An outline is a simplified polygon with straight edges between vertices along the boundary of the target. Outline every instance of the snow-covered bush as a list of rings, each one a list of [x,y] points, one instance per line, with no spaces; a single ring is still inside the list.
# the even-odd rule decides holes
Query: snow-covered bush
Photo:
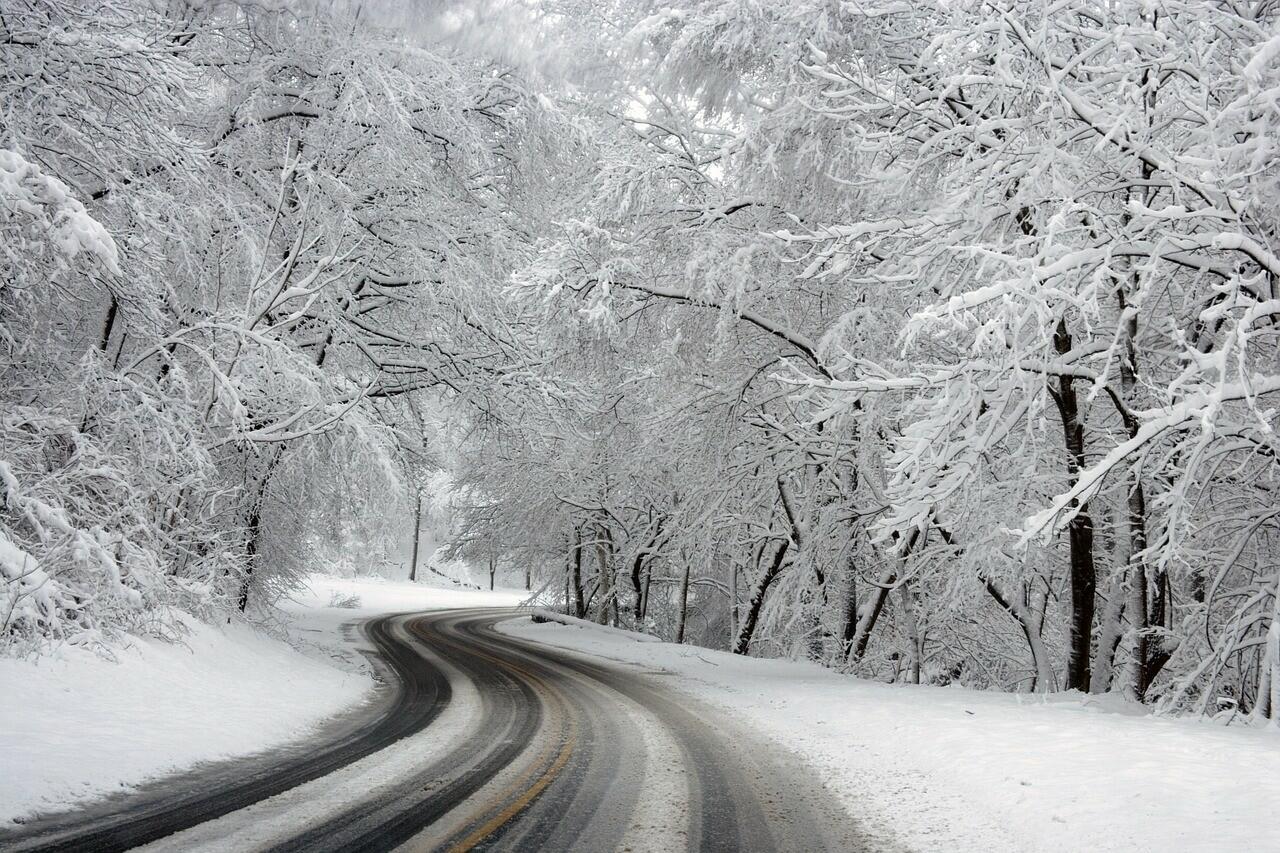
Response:
[[[0,151],[0,233],[6,252],[0,262],[0,375],[6,382],[0,394],[0,576],[0,645],[93,635],[97,630],[138,626],[158,607],[175,603],[197,610],[208,605],[211,589],[231,566],[219,565],[209,532],[172,513],[183,492],[206,487],[213,467],[194,439],[195,413],[180,400],[163,400],[110,369],[94,351],[69,364],[57,362],[56,331],[46,324],[53,293],[98,274],[120,275],[120,257],[113,238],[64,184],[13,150]],[[49,333],[51,339],[33,338],[32,331]]]
[[[343,593],[335,589],[331,594],[328,606],[332,608],[345,609],[356,609],[360,607],[361,599],[359,595]]]

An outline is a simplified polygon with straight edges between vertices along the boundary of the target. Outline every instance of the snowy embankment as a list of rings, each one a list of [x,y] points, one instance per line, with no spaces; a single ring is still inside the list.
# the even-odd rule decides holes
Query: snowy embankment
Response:
[[[135,637],[111,651],[115,660],[67,645],[38,660],[0,659],[0,826],[38,812],[60,811],[203,762],[250,754],[304,738],[325,720],[368,699],[375,684],[360,650],[362,639],[351,623],[386,612],[516,604],[522,595],[363,579],[351,580],[316,576],[293,604],[288,605],[290,643],[274,639],[246,625],[210,626],[185,618],[186,630],[177,642]],[[360,597],[357,607],[329,607],[335,594]]]
[[[1073,696],[1042,698],[948,688],[886,685],[842,676],[812,664],[748,658],[582,626],[515,619],[499,627],[513,635],[678,676],[661,682],[728,711],[801,755],[869,833],[887,847],[902,844],[913,850],[1052,851],[1176,851],[1195,853],[1238,849],[1280,851],[1280,733],[1242,727],[1225,728],[1205,721],[1152,718],[1139,709]]]

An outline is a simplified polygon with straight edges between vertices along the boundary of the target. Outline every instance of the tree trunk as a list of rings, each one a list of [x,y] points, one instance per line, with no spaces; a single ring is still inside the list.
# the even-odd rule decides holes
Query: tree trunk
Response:
[[[661,520],[655,524],[651,522],[652,534],[641,548],[637,551],[632,566],[630,576],[634,599],[634,620],[637,627],[643,621],[647,613],[648,597],[648,576],[645,571],[646,565],[653,557],[661,535],[662,527]]]
[[[752,593],[742,625],[733,648],[733,653],[744,655],[748,653],[750,645],[768,589],[780,572],[790,545],[790,540],[784,540],[779,546],[770,565],[759,578]]]
[[[650,604],[650,595],[653,567],[651,561],[647,561],[645,565],[642,590],[640,621],[646,620]]]
[[[731,558],[729,565],[729,640],[731,644],[736,638],[738,629],[739,617],[738,590],[738,563]]]
[[[846,594],[844,622],[842,634],[844,649],[848,650],[852,648],[858,625],[859,607],[856,566],[851,555],[847,564],[848,582]]]
[[[684,563],[679,592],[679,603],[677,627],[675,640],[676,644],[683,644],[685,635],[690,574],[690,561],[684,558]]]
[[[1276,588],[1273,597],[1270,623],[1265,639],[1264,649],[1258,676],[1258,691],[1255,707],[1252,713],[1255,720],[1267,719],[1272,721],[1273,725],[1280,722],[1280,575],[1277,575]]]
[[[985,588],[1000,607],[1016,621],[1023,632],[1030,652],[1035,673],[1032,692],[1048,692],[1054,688],[1056,681],[1046,648],[1039,631],[1034,623],[1034,616],[1025,605],[1024,601],[1006,596],[992,580],[984,579]]]
[[[864,656],[873,629],[882,611],[889,592],[888,587],[894,583],[897,577],[896,570],[886,570],[881,576],[870,601],[859,608],[857,622],[848,657],[848,663],[856,662]]]
[[[856,632],[858,620],[857,558],[858,544],[865,535],[865,528],[859,516],[855,514],[849,520],[849,534],[846,548],[845,569],[847,581],[841,637],[845,654],[851,648]],[[859,477],[856,467],[850,466],[844,474],[844,486],[849,501],[853,500],[859,486]],[[855,421],[855,434],[857,430]]]
[[[856,616],[854,631],[848,642],[847,662],[852,663],[856,662],[864,656],[872,632],[887,599],[890,587],[895,581],[898,575],[897,569],[889,569],[882,572],[870,601],[857,608],[852,615]],[[909,556],[920,539],[920,529],[911,532],[899,559],[904,567]],[[950,536],[944,532],[944,537],[950,542]],[[846,624],[846,635],[848,632],[848,624]]]
[[[246,611],[248,602],[252,578],[256,565],[258,554],[258,537],[261,521],[261,496],[258,501],[250,508],[246,526],[248,533],[246,545],[246,564],[240,580],[238,596],[238,608],[242,613]]]
[[[260,544],[262,513],[269,484],[283,453],[281,445],[272,445],[267,452],[267,460],[262,474],[251,491],[251,501],[246,512],[246,567],[240,581],[238,597],[238,607],[241,612],[246,612],[252,577],[257,566]]]
[[[415,509],[415,521],[409,580],[416,583],[416,577],[418,562],[420,534],[421,520],[421,492],[419,489],[416,494]]]
[[[644,594],[642,586],[642,572],[645,552],[641,551],[635,555],[632,565],[630,575],[634,602],[633,613],[634,620],[637,626],[643,618]]]
[[[114,294],[111,294],[109,306],[100,337],[99,348],[101,352],[105,355],[107,351],[118,314],[118,302]]]
[[[1151,626],[1163,622],[1163,597],[1151,603],[1146,550],[1148,545],[1146,527],[1147,511],[1141,473],[1135,468],[1126,475],[1127,530],[1129,550],[1127,568],[1131,589],[1129,606],[1130,620],[1135,630],[1132,692],[1143,701],[1150,686],[1168,658],[1152,645]],[[1137,437],[1140,424],[1130,411],[1136,403],[1138,310],[1131,300],[1140,290],[1139,272],[1134,270],[1127,276],[1116,276],[1116,296],[1121,315],[1121,348],[1118,369],[1123,405],[1117,406],[1130,439]],[[1150,129],[1154,107],[1155,90],[1149,86],[1149,70],[1144,70],[1142,78],[1144,115]],[[1140,168],[1142,204],[1150,204],[1153,194],[1149,184],[1155,169],[1148,163],[1142,162]],[[1127,226],[1130,217],[1126,212],[1122,220]],[[1157,587],[1164,585],[1157,578]]]
[[[609,624],[611,610],[613,617],[613,625],[617,625],[617,612],[616,605],[617,591],[612,568],[612,540],[606,528],[602,528],[598,533],[596,547],[600,588],[603,592],[597,615],[597,622],[602,625]]]
[[[1089,692],[1096,581],[1093,550],[1094,530],[1087,503],[1073,501],[1069,508],[1075,513],[1068,525],[1070,609],[1066,688]],[[1067,453],[1068,472],[1073,485],[1086,464],[1084,426],[1073,376],[1060,375],[1054,398],[1060,410]],[[1060,319],[1054,336],[1055,350],[1063,356],[1072,350],[1072,340],[1064,319]]]
[[[825,642],[828,635],[823,619],[828,602],[826,586],[826,573],[815,563],[814,570],[814,577],[815,589],[813,599],[808,603],[812,610],[810,627],[809,656],[811,660],[820,661],[824,660]]]
[[[908,585],[904,583],[898,590],[904,617],[904,622],[910,645],[908,667],[907,683],[920,684],[924,641],[916,610],[918,603],[909,590]]]
[[[1098,694],[1107,692],[1115,681],[1115,655],[1124,632],[1123,625],[1126,608],[1124,580],[1129,576],[1130,572],[1120,569],[1115,576],[1110,588],[1105,611],[1101,621],[1096,655],[1091,680],[1091,692]]]
[[[586,612],[586,608],[584,600],[582,582],[582,552],[581,529],[577,528],[574,535],[574,543],[572,555],[572,581],[574,593],[575,617],[584,619]]]

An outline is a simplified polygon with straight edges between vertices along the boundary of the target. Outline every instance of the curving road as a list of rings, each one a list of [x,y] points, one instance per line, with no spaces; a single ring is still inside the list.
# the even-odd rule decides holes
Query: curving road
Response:
[[[306,746],[207,768],[80,812],[41,819],[14,835],[0,835],[0,850],[112,851],[141,847],[159,851],[614,850],[807,851],[864,849],[855,824],[794,758],[701,704],[663,686],[660,673],[644,674],[496,632],[494,624],[512,617],[511,610],[467,610],[383,617],[363,626],[389,685],[377,702],[336,722]]]

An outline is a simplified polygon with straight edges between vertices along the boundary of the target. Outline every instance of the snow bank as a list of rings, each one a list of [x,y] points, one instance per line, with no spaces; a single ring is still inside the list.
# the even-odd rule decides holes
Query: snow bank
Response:
[[[352,579],[312,576],[306,589],[287,605],[293,645],[272,639],[244,625],[210,626],[184,619],[189,632],[179,644],[135,637],[110,660],[67,644],[41,660],[0,660],[0,825],[39,811],[59,811],[205,761],[242,756],[308,736],[318,723],[367,699],[374,685],[358,648],[364,643],[350,624],[388,612],[519,604],[527,593],[510,590],[494,592],[365,578]],[[357,607],[329,607],[335,595],[360,599]]]
[[[374,684],[367,675],[343,670],[300,653],[291,646],[242,625],[213,627],[186,619],[189,632],[179,644],[135,637],[110,660],[73,646],[63,646],[50,656],[35,660],[0,659],[0,755],[4,755],[4,770],[0,775],[0,823],[38,811],[56,811],[201,762],[246,754],[306,735],[316,723],[364,699]]]
[[[550,622],[557,623],[563,626],[585,628],[595,632],[609,634],[635,642],[644,643],[653,643],[662,642],[659,638],[646,633],[603,625],[540,607],[535,607],[530,609],[530,615],[535,622]]]
[[[684,645],[640,643],[616,633],[520,619],[500,627],[510,634],[682,676],[661,681],[729,711],[800,754],[880,843],[896,840],[918,850],[1045,851],[1178,851],[1192,853],[1237,849],[1280,850],[1275,811],[1280,804],[1280,736],[1264,730],[1146,716],[1138,707],[1100,703],[1079,695],[1039,698],[948,688],[885,685],[845,677],[811,664],[746,658]]]

